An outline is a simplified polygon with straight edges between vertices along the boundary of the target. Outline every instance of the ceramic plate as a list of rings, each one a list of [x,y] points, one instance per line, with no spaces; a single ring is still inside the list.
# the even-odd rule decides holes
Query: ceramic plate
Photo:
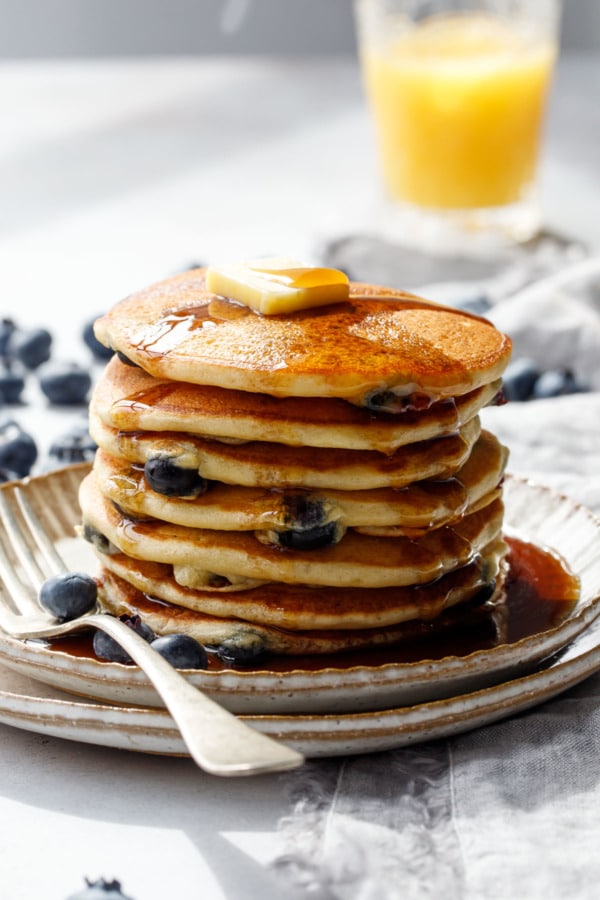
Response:
[[[244,716],[244,720],[259,730],[283,741],[310,758],[378,752],[445,737],[486,725],[528,709],[552,698],[582,681],[600,668],[600,630],[595,623],[572,644],[561,659],[532,674],[472,693],[434,702],[376,712],[339,715]],[[0,722],[31,731],[101,746],[166,755],[187,755],[185,747],[169,714],[163,710],[75,701],[66,694],[0,666]]]
[[[207,671],[188,673],[192,682],[234,712],[245,715],[310,715],[360,713],[416,705],[475,692],[527,674],[558,652],[588,628],[600,611],[600,521],[588,510],[546,488],[508,477],[505,484],[506,529],[529,541],[557,550],[581,579],[581,599],[569,617],[557,627],[512,644],[501,645],[464,656],[408,663],[312,671]],[[108,663],[51,649],[39,643],[18,641],[0,633],[0,659],[4,666],[21,675],[69,693],[126,706],[157,706],[161,703],[143,673],[137,667]],[[70,537],[78,520],[77,487],[87,466],[76,466],[26,481],[22,486],[49,533],[74,568],[89,564],[80,555],[90,551],[86,544]],[[13,491],[15,486],[5,485],[2,490]]]

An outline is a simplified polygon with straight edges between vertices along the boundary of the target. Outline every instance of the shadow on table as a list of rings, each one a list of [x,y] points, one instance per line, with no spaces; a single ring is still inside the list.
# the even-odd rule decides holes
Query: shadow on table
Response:
[[[86,875],[69,846],[69,834],[78,829],[77,819],[91,820],[90,833],[96,833],[99,824],[102,846],[94,850],[95,858],[100,859],[106,876],[121,878],[126,889],[128,879],[122,874],[133,866],[123,860],[140,840],[139,832],[129,848],[121,845],[123,825],[150,831],[143,839],[148,855],[134,864],[146,867],[159,863],[163,867],[169,867],[169,854],[161,855],[160,831],[182,832],[205,862],[226,898],[247,897],[277,898],[279,894],[275,876],[235,843],[236,837],[246,831],[258,834],[276,831],[279,819],[288,812],[282,778],[276,775],[222,780],[202,773],[190,759],[161,757],[74,743],[1,726],[2,758],[0,769],[0,796],[24,805],[57,814],[61,834],[48,835],[49,847],[55,840],[64,845],[64,866],[74,873],[74,884]],[[156,840],[152,836],[152,829],[158,830]],[[13,835],[10,840],[29,838]],[[295,894],[291,890],[288,900],[294,900]],[[147,900],[139,894],[134,900]],[[86,873],[95,877],[102,873]]]

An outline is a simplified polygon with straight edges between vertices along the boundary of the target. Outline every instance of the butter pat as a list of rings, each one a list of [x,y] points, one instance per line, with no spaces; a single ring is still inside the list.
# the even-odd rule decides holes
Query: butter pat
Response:
[[[207,290],[239,302],[265,315],[285,314],[301,310],[346,301],[349,296],[349,280],[343,272],[334,269],[305,266],[296,260],[284,258],[271,258],[220,267],[210,267],[207,271],[206,280]]]

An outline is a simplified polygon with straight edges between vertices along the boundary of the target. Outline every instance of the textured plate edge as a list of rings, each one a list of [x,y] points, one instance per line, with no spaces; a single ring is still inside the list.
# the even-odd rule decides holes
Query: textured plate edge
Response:
[[[490,724],[528,710],[559,695],[589,677],[600,669],[600,635],[597,644],[569,661],[556,663],[550,668],[482,690],[444,700],[372,713],[317,716],[241,716],[244,720],[266,733],[278,738],[311,758],[389,750],[428,740],[443,738]],[[0,690],[0,721],[8,725],[65,739],[102,746],[170,756],[188,756],[169,714],[165,710],[136,707],[109,706],[55,698],[38,698],[25,694]]]
[[[581,608],[563,624],[544,633],[543,647],[535,649],[533,645],[539,642],[539,635],[490,650],[477,651],[465,657],[446,657],[443,661],[425,660],[415,663],[400,664],[390,663],[377,667],[359,666],[348,669],[325,668],[308,673],[296,670],[280,673],[264,670],[257,672],[216,672],[186,673],[198,687],[221,697],[240,694],[252,686],[254,695],[293,692],[334,692],[339,689],[337,684],[320,684],[315,676],[337,682],[343,677],[346,682],[344,689],[360,688],[362,684],[387,692],[411,679],[411,685],[427,684],[434,668],[436,680],[440,680],[440,662],[444,665],[442,677],[454,681],[473,676],[473,669],[479,675],[493,674],[497,670],[532,668],[576,638],[600,614],[600,574],[598,592],[586,600]],[[533,492],[546,499],[552,510],[568,511],[569,516],[582,516],[594,530],[600,543],[600,519],[588,508],[565,495],[532,480],[509,475],[506,482],[511,495]],[[125,691],[148,686],[145,676],[135,668],[100,662],[87,658],[82,661],[90,670],[86,674],[90,680],[105,683],[108,672],[117,673],[119,688]],[[30,491],[41,481],[54,479],[72,483],[79,473],[84,474],[89,468],[89,464],[77,464],[20,482]],[[41,672],[45,657],[49,668],[54,668],[50,661],[61,661],[72,667],[73,657],[68,654],[29,645],[28,650],[38,655]],[[25,644],[3,636],[4,640],[18,650]],[[525,662],[523,654],[532,651]],[[50,683],[60,688],[55,678]],[[519,663],[510,660],[518,656]],[[10,666],[10,660],[4,659],[5,664]]]

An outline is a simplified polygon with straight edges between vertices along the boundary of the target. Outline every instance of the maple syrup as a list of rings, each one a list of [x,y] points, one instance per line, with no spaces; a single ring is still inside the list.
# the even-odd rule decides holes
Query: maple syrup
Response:
[[[467,607],[459,613],[447,618],[441,628],[439,621],[428,623],[426,635],[412,643],[332,654],[288,657],[273,655],[257,664],[256,668],[273,672],[300,670],[314,671],[328,667],[344,669],[360,666],[376,666],[393,663],[412,663],[427,659],[441,659],[448,656],[464,656],[480,650],[490,649],[504,643],[509,644],[556,627],[569,616],[579,599],[579,580],[555,553],[514,537],[507,537],[509,570],[505,587],[506,599],[500,607],[487,603]],[[76,635],[46,642],[50,649],[71,654],[76,657],[95,658],[90,635]],[[227,668],[214,653],[209,653],[209,670],[223,670]],[[498,615],[503,625],[498,627]]]

